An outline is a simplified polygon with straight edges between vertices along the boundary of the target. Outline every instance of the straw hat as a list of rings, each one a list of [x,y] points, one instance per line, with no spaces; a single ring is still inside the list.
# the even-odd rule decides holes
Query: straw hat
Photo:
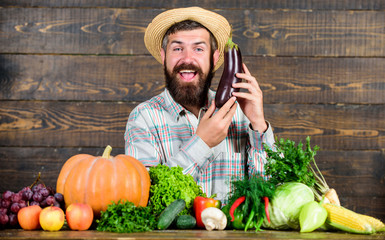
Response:
[[[145,32],[144,38],[145,46],[158,62],[162,63],[160,52],[164,35],[171,26],[178,22],[186,20],[192,20],[198,22],[211,31],[217,41],[218,47],[220,54],[218,62],[214,69],[215,72],[221,65],[224,59],[223,55],[224,47],[227,42],[231,32],[231,27],[226,18],[216,13],[197,7],[190,7],[186,8],[181,8],[169,10],[162,13],[155,17],[151,23],[148,26]]]

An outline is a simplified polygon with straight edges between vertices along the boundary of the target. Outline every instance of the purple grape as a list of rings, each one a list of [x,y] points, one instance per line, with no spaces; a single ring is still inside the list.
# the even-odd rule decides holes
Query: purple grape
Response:
[[[20,193],[16,193],[12,195],[11,200],[14,204],[15,203],[19,202],[22,198],[22,194]]]
[[[55,200],[54,196],[51,195],[49,196],[45,199],[48,206],[50,206],[54,204]]]
[[[50,195],[54,195],[56,193],[55,189],[49,186],[45,187],[49,190],[50,194]]]
[[[17,226],[18,224],[17,214],[11,214],[13,213],[9,214],[9,224],[12,226]]]
[[[46,201],[46,199],[42,200],[40,203],[40,207],[43,208],[47,207],[48,205]]]
[[[56,200],[60,203],[63,203],[64,201],[64,196],[60,193],[55,193],[54,196]]]
[[[8,212],[8,208],[0,208],[0,215],[3,214],[7,214]]]
[[[33,192],[34,193],[38,191],[39,190],[37,186],[35,184],[31,189]]]
[[[19,209],[20,211],[20,207],[19,203],[13,203],[10,208],[11,212],[16,213],[18,213]]]
[[[39,191],[42,196],[45,197],[49,196],[50,193],[48,189],[44,187],[45,188],[40,189],[40,191]]]
[[[5,208],[9,208],[12,202],[10,200],[2,199],[1,198],[0,207]]]
[[[29,187],[24,187],[18,192],[21,193],[22,193],[31,188]]]
[[[37,202],[41,202],[43,200],[43,196],[38,192],[35,192],[32,197],[33,200]]]
[[[20,200],[19,203],[20,208],[23,208],[27,206],[27,205],[26,201],[22,200]]]
[[[14,194],[14,192],[8,190],[4,192],[2,196],[2,199],[11,200],[11,199]]]
[[[31,201],[29,204],[29,206],[31,206],[35,205],[40,206],[40,203],[35,201]]]
[[[40,183],[38,184],[33,186],[32,189],[32,190],[34,193],[40,191],[40,189],[44,188],[44,185]]]
[[[0,224],[5,225],[9,222],[9,218],[8,215],[4,214],[0,214]]]
[[[25,191],[23,191],[22,195],[22,199],[26,201],[28,201],[32,198],[33,194],[32,190],[30,188],[26,189]]]

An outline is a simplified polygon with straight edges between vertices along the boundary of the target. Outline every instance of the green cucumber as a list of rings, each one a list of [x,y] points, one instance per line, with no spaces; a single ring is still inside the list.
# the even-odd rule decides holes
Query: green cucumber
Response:
[[[185,208],[186,204],[185,200],[183,199],[178,199],[174,201],[165,208],[159,217],[158,223],[157,225],[158,229],[163,230],[167,229],[176,218],[181,211]]]
[[[191,229],[195,228],[196,224],[196,218],[191,215],[181,215],[176,218],[176,227],[179,229]]]

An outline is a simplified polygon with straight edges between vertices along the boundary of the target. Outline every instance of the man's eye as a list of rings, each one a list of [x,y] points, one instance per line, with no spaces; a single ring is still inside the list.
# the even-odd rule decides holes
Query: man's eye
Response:
[[[179,48],[174,48],[174,51],[181,51],[183,49],[181,48],[177,47]]]

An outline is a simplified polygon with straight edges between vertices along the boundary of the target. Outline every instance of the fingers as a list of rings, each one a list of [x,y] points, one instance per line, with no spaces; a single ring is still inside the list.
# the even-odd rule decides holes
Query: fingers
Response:
[[[245,64],[243,62],[242,66],[243,64],[243,69],[244,71],[247,75],[251,75],[250,72]]]
[[[231,97],[217,112],[214,100],[211,105],[206,112],[202,117],[199,123],[197,128],[196,133],[209,147],[213,147],[217,145],[225,139],[228,133],[228,130],[232,120],[232,118],[235,114],[237,106],[235,97]]]
[[[230,112],[230,116],[232,111],[234,107],[234,105],[236,109],[236,104],[234,104],[236,100],[236,97],[231,97],[218,111],[218,112],[214,115],[222,119],[226,117]]]
[[[207,119],[211,117],[215,111],[215,104],[213,99],[212,102],[210,106],[207,110],[205,114],[203,115],[202,119]]]
[[[245,80],[245,81],[233,84],[233,87],[236,88],[246,89],[249,93],[253,94],[257,94],[262,91],[261,90],[257,80],[256,79],[256,78],[251,75],[250,72],[245,64],[243,64],[243,67],[244,73],[237,73],[236,75],[237,77],[242,79]],[[239,92],[233,95],[235,95],[238,97],[244,96],[244,94],[242,94]]]
[[[235,114],[237,108],[237,104],[234,100],[234,102],[231,106],[231,107],[227,113],[226,114],[224,118],[224,121],[225,119],[228,123],[228,127],[230,124],[232,119]]]

